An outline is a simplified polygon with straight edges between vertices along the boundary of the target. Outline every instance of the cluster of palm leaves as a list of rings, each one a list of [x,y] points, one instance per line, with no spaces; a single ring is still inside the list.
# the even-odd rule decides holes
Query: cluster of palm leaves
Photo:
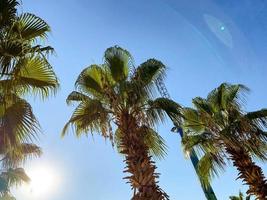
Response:
[[[0,183],[0,196],[5,199],[11,196],[10,191],[10,187],[19,183],[29,181],[29,177],[26,174],[23,169],[19,167],[27,158],[41,155],[41,149],[33,143],[37,138],[40,131],[40,126],[33,112],[30,104],[25,100],[25,96],[30,95],[38,95],[43,99],[56,91],[58,86],[58,82],[53,70],[48,61],[46,56],[54,50],[49,46],[43,46],[39,44],[45,40],[50,28],[46,22],[33,14],[27,13],[19,13],[17,9],[19,2],[15,0],[0,0],[0,152],[1,158],[0,162],[1,166]]]

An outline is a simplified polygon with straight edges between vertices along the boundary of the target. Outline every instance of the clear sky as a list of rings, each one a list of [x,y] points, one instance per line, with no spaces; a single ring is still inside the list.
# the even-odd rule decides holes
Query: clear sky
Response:
[[[94,63],[101,63],[103,54],[106,48],[115,45],[119,45],[129,50],[134,57],[137,65],[149,58],[157,58],[168,66],[166,84],[173,99],[183,105],[191,107],[191,99],[196,96],[205,97],[209,91],[218,86],[221,82],[240,83],[245,84],[252,89],[247,102],[247,110],[253,110],[267,106],[266,80],[267,76],[267,2],[262,0],[217,1],[205,0],[137,0],[131,1],[120,0],[23,0],[23,11],[32,12],[46,20],[52,28],[52,32],[49,36],[49,43],[56,49],[56,56],[52,56],[50,60],[60,80],[61,87],[57,95],[44,102],[37,99],[30,99],[34,110],[41,123],[44,134],[40,136],[39,144],[43,149],[44,153],[42,158],[29,162],[27,168],[38,166],[51,170],[57,177],[54,190],[37,198],[20,190],[16,192],[18,200],[121,200],[130,199],[131,193],[130,188],[123,179],[123,158],[112,148],[110,144],[98,136],[77,139],[71,134],[64,139],[60,139],[60,133],[64,124],[69,118],[74,107],[68,107],[65,102],[65,98],[74,88],[74,82],[83,68]],[[159,131],[165,139],[169,148],[167,157],[163,160],[157,162],[158,170],[161,174],[160,185],[170,196],[172,200],[201,200],[205,199],[192,166],[189,160],[185,160],[178,135],[170,132],[171,123],[167,122],[159,127]],[[219,178],[215,178],[212,184],[219,200],[227,200],[228,196],[246,190],[240,181],[236,181],[237,171],[232,168],[230,163],[229,168]],[[263,168],[267,176],[267,169],[266,164],[259,163]],[[39,187],[46,187],[45,183]]]

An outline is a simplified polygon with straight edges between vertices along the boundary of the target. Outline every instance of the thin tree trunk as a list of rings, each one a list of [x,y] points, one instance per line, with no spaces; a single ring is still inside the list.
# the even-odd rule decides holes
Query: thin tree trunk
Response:
[[[152,160],[147,147],[144,142],[144,135],[138,131],[138,127],[135,119],[126,113],[121,117],[119,127],[122,132],[122,136],[121,153],[125,155],[126,168],[124,172],[131,174],[129,176],[125,177],[131,185],[132,189],[136,190],[131,200],[165,200],[169,199],[168,195],[157,185],[158,181],[156,180],[159,176],[159,174],[155,172],[156,168],[155,164]]]
[[[230,157],[233,161],[233,165],[236,167],[239,172],[239,174],[238,178],[242,179],[249,187],[249,189],[247,192],[247,194],[256,196],[258,200],[266,200],[267,198],[267,182],[264,176],[262,169],[253,162],[249,154],[243,149],[239,148],[227,147],[226,149],[227,153],[229,153]]]

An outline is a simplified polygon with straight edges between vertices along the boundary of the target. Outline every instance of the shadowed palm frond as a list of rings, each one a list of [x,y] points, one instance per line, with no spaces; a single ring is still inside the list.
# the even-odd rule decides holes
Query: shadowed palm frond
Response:
[[[62,132],[62,136],[65,136],[70,125],[72,125],[76,134],[77,137],[81,136],[81,134],[91,132],[91,133],[95,132],[102,133],[103,137],[108,137],[108,121],[109,119],[108,112],[102,105],[100,101],[91,99],[84,102],[81,102],[74,111],[72,116],[68,122],[65,126]]]
[[[87,101],[91,100],[91,98],[84,94],[76,91],[72,91],[74,92],[71,92],[68,96],[66,100],[66,102],[69,106],[72,102],[80,102]]]
[[[14,169],[10,169],[5,172],[2,172],[2,174],[8,181],[10,185],[19,185],[23,183],[24,182],[29,182],[30,180],[30,179],[26,173],[25,172],[23,168],[18,168]]]
[[[5,168],[13,168],[20,165],[20,164],[24,164],[25,161],[31,158],[40,157],[42,153],[42,152],[41,148],[34,144],[27,143],[23,143],[14,147],[12,146],[7,149],[4,149],[4,152],[0,152],[3,156],[2,160],[1,158],[2,164],[2,166]]]
[[[201,133],[205,130],[205,123],[201,117],[199,112],[197,110],[190,108],[183,108],[183,116],[185,120],[183,126],[185,130],[189,129],[194,132]]]
[[[160,97],[154,100],[151,100],[147,101],[148,106],[147,110],[148,120],[149,118],[152,123],[152,124],[156,124],[159,122],[163,122],[167,114],[172,120],[172,121],[176,123],[176,125],[180,126],[181,125],[183,116],[182,115],[182,107],[177,103],[169,99]]]
[[[1,134],[0,141],[2,145],[6,144],[7,145],[13,145],[15,146],[21,142],[26,142],[31,141],[36,138],[38,133],[40,129],[39,123],[35,117],[32,111],[31,105],[26,101],[13,94],[8,95],[1,95],[0,98],[1,103],[0,106],[0,124],[1,130],[0,128]]]
[[[153,129],[145,126],[144,126],[140,128],[140,133],[141,131],[143,135],[144,133],[144,141],[145,143],[148,147],[152,156],[156,157],[154,158],[163,159],[167,154],[167,146],[164,139]]]
[[[129,66],[133,65],[133,59],[130,53],[126,50],[120,47],[116,46],[109,48],[105,51],[104,56],[104,61],[107,66],[109,69],[114,80],[117,82],[123,81],[127,79],[129,74]]]
[[[16,8],[19,4],[20,3],[16,0],[1,0],[0,3],[0,25],[1,29],[2,29],[11,24],[16,18],[17,9]]]
[[[249,88],[241,84],[233,85],[226,83],[222,83],[219,87],[215,89],[210,92],[207,98],[207,101],[211,103],[213,106],[215,108],[223,110],[230,106],[234,106],[238,108],[239,109],[245,104],[246,100],[246,93],[250,92],[249,91]]]
[[[261,127],[262,126],[266,128],[267,128],[267,109],[262,109],[257,111],[251,112],[249,112],[244,116],[250,120],[252,120]]]
[[[25,172],[23,168],[10,168],[6,170],[1,172],[0,177],[0,199],[7,200],[15,200],[15,199],[10,193],[11,187],[18,186],[24,183],[28,183],[30,182],[30,178],[28,176]]]
[[[150,59],[140,65],[135,71],[132,78],[131,77],[132,82],[138,86],[138,89],[136,92],[140,92],[138,90],[142,90],[144,89],[147,94],[152,97],[156,94],[157,94],[157,81],[162,80],[164,79],[166,74],[165,73],[166,68],[164,64],[162,62],[155,59]]]

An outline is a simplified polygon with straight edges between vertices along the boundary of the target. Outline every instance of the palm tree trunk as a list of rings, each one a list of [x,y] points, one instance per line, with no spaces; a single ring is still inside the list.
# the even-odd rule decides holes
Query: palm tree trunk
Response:
[[[131,200],[165,200],[169,199],[168,195],[157,185],[158,181],[156,180],[159,176],[159,174],[155,172],[156,168],[155,164],[150,155],[147,147],[144,142],[143,134],[138,131],[138,127],[135,119],[126,113],[121,117],[120,122],[119,128],[122,132],[123,136],[122,135],[121,153],[125,155],[126,168],[124,172],[131,174],[123,179],[128,179],[128,181],[136,192],[135,192]]]
[[[253,162],[250,156],[244,149],[240,148],[226,147],[226,150],[230,157],[233,161],[233,165],[236,167],[239,172],[239,174],[238,178],[243,179],[243,180],[249,187],[249,191],[248,189],[247,194],[254,195],[260,200],[266,200],[267,198],[267,182],[264,176],[262,169]]]

